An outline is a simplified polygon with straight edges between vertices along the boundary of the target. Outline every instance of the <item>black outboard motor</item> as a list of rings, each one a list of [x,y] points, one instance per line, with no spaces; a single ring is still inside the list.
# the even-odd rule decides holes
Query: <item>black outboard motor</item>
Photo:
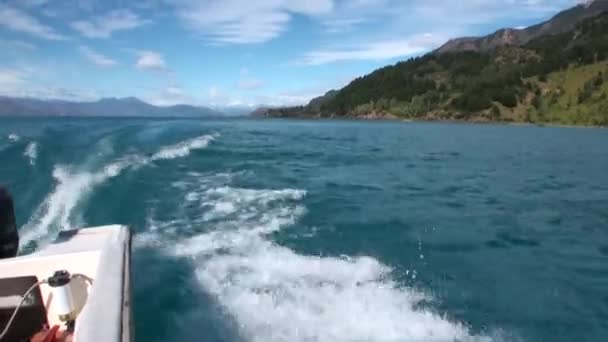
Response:
[[[12,197],[6,189],[0,186],[0,259],[16,257],[19,246],[19,238],[15,221],[14,209]]]

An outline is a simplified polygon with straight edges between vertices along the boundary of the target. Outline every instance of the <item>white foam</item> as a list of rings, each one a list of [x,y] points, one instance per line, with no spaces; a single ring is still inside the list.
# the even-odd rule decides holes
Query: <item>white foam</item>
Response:
[[[110,179],[118,176],[127,169],[137,169],[146,165],[153,161],[154,157],[149,158],[138,155],[128,155],[104,166],[96,172],[73,170],[66,166],[55,166],[53,176],[57,183],[54,190],[48,195],[29,220],[20,230],[21,234],[20,243],[22,247],[33,241],[43,244],[48,242],[53,232],[76,228],[83,224],[75,209],[91,192],[94,188]],[[173,146],[184,144],[202,149],[201,141],[209,139],[209,134]],[[160,148],[156,156],[163,151],[171,147]],[[181,154],[182,158],[188,154]],[[198,141],[196,144],[191,141]]]
[[[133,247],[137,249],[140,248],[162,248],[165,241],[160,234],[172,234],[181,222],[178,220],[174,220],[166,222],[161,222],[154,219],[153,214],[149,212],[146,218],[146,225],[148,231],[136,234],[133,238]]]
[[[206,148],[211,141],[216,137],[212,135],[206,135],[198,137],[177,144],[165,147],[161,149],[151,157],[151,160],[162,160],[173,159],[177,158],[184,157],[190,154],[192,150],[197,150],[201,149]]]
[[[208,232],[164,245],[174,256],[191,258],[196,268],[196,278],[208,293],[212,294],[239,325],[241,335],[248,341],[444,341],[488,340],[485,338],[471,336],[466,326],[451,321],[435,313],[414,308],[426,296],[412,289],[399,287],[391,278],[391,269],[371,257],[343,258],[299,255],[290,249],[274,244],[267,235],[293,223],[307,211],[299,202],[307,192],[300,190],[251,190],[223,186],[206,190],[201,189],[197,195],[188,195],[191,201],[198,201],[203,210],[200,217],[184,223],[187,227],[195,222],[209,228]]]
[[[28,144],[25,149],[23,155],[29,159],[30,166],[31,164],[33,167],[36,163],[37,158],[38,154],[38,144],[34,141],[29,143]]]
[[[22,246],[27,244],[32,241],[39,240],[53,230],[65,230],[75,228],[73,224],[77,218],[75,216],[74,210],[79,203],[87,196],[94,187],[119,174],[120,162],[108,165],[100,172],[96,173],[84,172],[74,172],[63,166],[56,166],[53,172],[53,176],[56,180],[57,184],[53,192],[50,193],[28,222],[21,230],[23,232],[20,241]]]
[[[20,140],[20,136],[14,133],[10,133],[8,136],[9,141],[14,142],[18,142]]]
[[[212,220],[223,219],[227,216],[236,213],[238,207],[241,212],[241,219],[244,219],[243,215],[248,216],[261,212],[259,209],[267,209],[269,204],[274,201],[287,200],[298,200],[302,198],[306,195],[306,191],[292,189],[259,191],[246,189],[226,187],[213,188],[204,192],[203,196],[198,199],[203,199],[202,205],[210,209],[203,216],[204,220]],[[191,200],[194,197],[190,196]]]
[[[400,289],[390,280],[387,267],[370,258],[361,258],[346,260],[299,255],[288,249],[267,243],[259,243],[249,253],[213,257],[197,270],[197,278],[236,318],[247,340],[254,341],[445,341],[464,340],[470,338],[466,328],[427,311],[415,310],[414,306],[425,297],[410,289]]]

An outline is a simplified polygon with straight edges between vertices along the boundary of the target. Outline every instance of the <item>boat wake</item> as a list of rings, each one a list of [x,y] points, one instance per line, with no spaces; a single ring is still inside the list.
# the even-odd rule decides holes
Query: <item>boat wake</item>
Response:
[[[214,186],[206,177],[195,176],[189,185],[182,184],[185,205],[198,214],[167,222],[157,222],[145,233],[136,237],[135,248],[154,248],[176,258],[184,258],[194,265],[196,281],[237,321],[242,339],[249,341],[488,341],[487,337],[472,336],[467,327],[432,312],[414,308],[428,296],[412,289],[400,287],[391,278],[391,268],[370,257],[325,257],[301,255],[272,241],[269,235],[297,222],[306,211],[303,201],[307,191],[297,189],[267,190],[244,189],[223,184]],[[184,237],[184,232],[198,232]],[[201,227],[207,227],[203,233]]]
[[[172,184],[182,196],[181,204],[184,214],[164,221],[149,216],[147,230],[134,237],[134,250],[150,248],[168,258],[186,261],[193,266],[193,283],[216,300],[218,305],[238,323],[238,333],[243,340],[256,342],[309,341],[490,341],[488,337],[473,335],[466,326],[427,309],[419,308],[421,301],[432,299],[427,294],[400,285],[392,279],[392,269],[372,257],[327,257],[303,255],[274,242],[271,235],[295,224],[308,211],[304,203],[308,192],[301,189],[254,189],[234,186],[234,174],[226,173],[210,174],[191,173]],[[129,171],[134,171],[159,161],[186,157],[194,150],[204,149],[217,136],[205,135],[161,148],[151,155],[133,154],[126,155],[92,171],[68,165],[56,165],[52,174],[57,183],[21,230],[22,249],[33,244],[40,246],[46,244],[61,230],[84,226],[79,208],[97,187]],[[194,325],[191,331],[198,331]]]
[[[34,141],[29,143],[28,144],[25,149],[23,155],[28,158],[29,162],[31,166],[35,166],[38,155],[38,144]]]
[[[219,136],[217,133],[213,135],[205,135],[198,137],[173,145],[162,148],[150,158],[151,161],[160,160],[167,160],[184,157],[188,156],[192,150],[202,149],[207,147],[210,142]]]
[[[192,151],[205,148],[218,135],[204,135],[162,148],[150,157],[137,154],[127,155],[112,162],[95,171],[87,171],[72,166],[60,165],[55,166],[52,175],[56,182],[54,190],[50,192],[25,225],[20,228],[20,249],[22,250],[33,242],[40,246],[49,242],[59,231],[81,227],[85,224],[75,209],[92,192],[94,188],[119,175],[126,170],[135,170],[156,161],[173,159],[188,156]],[[35,163],[37,152],[37,146],[29,144],[25,152],[31,163]]]
[[[17,142],[21,139],[19,135],[15,133],[10,133],[7,137],[9,141],[13,142]]]

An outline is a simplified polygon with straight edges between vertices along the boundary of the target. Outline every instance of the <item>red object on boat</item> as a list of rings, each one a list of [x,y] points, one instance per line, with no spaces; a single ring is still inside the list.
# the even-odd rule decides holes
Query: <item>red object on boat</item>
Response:
[[[59,329],[59,325],[54,325],[49,331],[46,336],[43,342],[56,342],[56,335]]]

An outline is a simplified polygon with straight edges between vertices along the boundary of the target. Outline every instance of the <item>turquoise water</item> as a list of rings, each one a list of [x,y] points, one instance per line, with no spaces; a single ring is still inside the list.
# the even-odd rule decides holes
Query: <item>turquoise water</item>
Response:
[[[133,262],[134,312],[137,341],[608,341],[608,130],[452,124],[226,120],[2,119],[0,126],[0,181],[7,183],[14,194],[24,253],[49,243],[61,229],[116,223],[129,224],[134,230]]]

